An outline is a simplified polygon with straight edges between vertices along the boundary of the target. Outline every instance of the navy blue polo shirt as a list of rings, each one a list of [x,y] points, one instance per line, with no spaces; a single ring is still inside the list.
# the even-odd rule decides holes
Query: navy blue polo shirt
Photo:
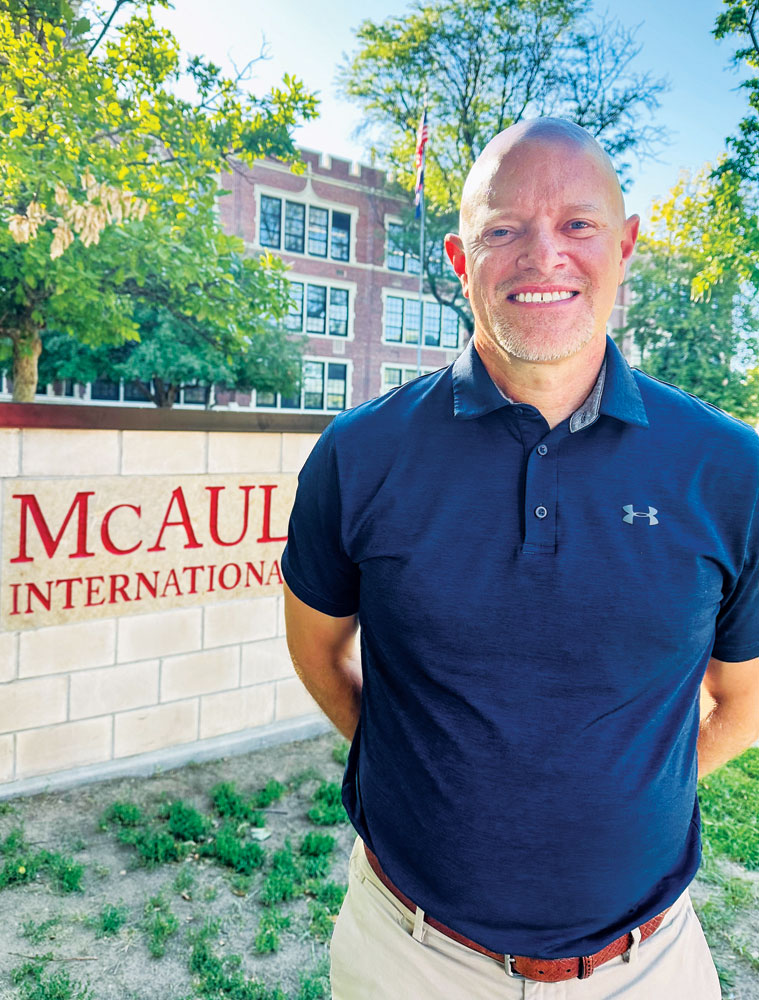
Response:
[[[591,953],[672,903],[695,875],[700,858],[696,747],[700,684],[710,655],[732,663],[759,656],[759,492],[759,438],[751,428],[693,397],[630,368],[610,340],[599,381],[583,407],[552,430],[535,408],[503,398],[471,343],[454,364],[335,417],[301,471],[282,569],[288,584],[301,601],[330,616],[360,615],[363,674],[362,712],[345,773],[343,797],[352,822],[396,885],[434,917],[494,951],[554,958]]]

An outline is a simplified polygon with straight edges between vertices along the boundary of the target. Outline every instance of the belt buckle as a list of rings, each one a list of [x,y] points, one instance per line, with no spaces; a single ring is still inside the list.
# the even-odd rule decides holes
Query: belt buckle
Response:
[[[514,966],[515,958],[508,954],[504,954],[504,965],[506,973],[510,978],[526,981],[529,978],[517,972]]]

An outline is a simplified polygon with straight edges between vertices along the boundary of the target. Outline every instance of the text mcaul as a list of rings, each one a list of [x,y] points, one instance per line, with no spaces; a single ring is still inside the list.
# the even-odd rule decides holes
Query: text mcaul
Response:
[[[270,596],[279,592],[282,581],[279,565],[296,484],[295,475],[271,474],[259,476],[117,477],[69,480],[17,480],[6,483],[3,507],[2,623],[7,630],[190,605],[237,597]]]

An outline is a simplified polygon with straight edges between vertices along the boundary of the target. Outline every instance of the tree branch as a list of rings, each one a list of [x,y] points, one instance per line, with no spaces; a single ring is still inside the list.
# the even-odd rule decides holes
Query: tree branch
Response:
[[[126,5],[134,2],[134,0],[115,0],[115,4],[111,13],[104,24],[100,34],[91,46],[87,53],[87,58],[91,57],[95,50],[106,34],[110,27],[116,15],[121,8]]]

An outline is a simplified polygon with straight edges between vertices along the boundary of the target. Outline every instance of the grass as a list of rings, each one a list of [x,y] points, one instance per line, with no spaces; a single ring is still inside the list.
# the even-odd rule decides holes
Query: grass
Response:
[[[191,938],[192,946],[190,958],[190,969],[195,975],[198,986],[198,996],[206,1000],[216,1000],[221,997],[227,1000],[289,1000],[279,986],[271,989],[259,981],[248,979],[241,970],[241,957],[235,954],[222,957],[216,954],[212,946],[212,939],[218,936],[219,926],[217,922],[209,921]]]
[[[63,854],[46,850],[33,851],[26,842],[21,828],[14,828],[0,844],[0,855],[3,860],[0,869],[0,890],[9,887],[34,882],[43,875],[48,877],[54,889],[63,893],[78,892],[82,890],[82,880],[85,869],[84,865]]]
[[[12,982],[18,989],[19,1000],[90,1000],[93,995],[90,987],[70,978],[66,969],[47,974],[45,970],[47,956],[41,960],[27,961],[11,973]]]
[[[738,863],[748,872],[759,871],[759,748],[750,748],[740,756],[704,778],[698,786],[702,825],[703,857],[697,880],[710,890],[708,899],[695,907],[712,950],[721,954],[715,961],[724,997],[731,996],[741,967],[753,974],[759,973],[759,943],[745,941],[735,927],[759,906],[759,883],[735,875],[724,862]]]
[[[53,940],[55,937],[55,930],[59,928],[61,923],[61,917],[57,915],[40,922],[29,920],[25,921],[22,925],[22,934],[24,938],[34,945],[40,944],[46,940]]]
[[[162,794],[143,804],[118,797],[100,813],[98,828],[130,853],[133,870],[166,868],[171,872],[158,893],[149,895],[134,920],[122,899],[104,898],[88,916],[70,917],[47,913],[43,919],[25,921],[18,931],[35,948],[65,947],[76,924],[92,934],[92,951],[122,937],[122,949],[143,948],[147,961],[159,961],[171,947],[171,961],[184,954],[193,989],[181,1000],[325,1000],[329,995],[329,966],[325,948],[347,887],[329,880],[336,840],[324,827],[348,822],[340,798],[340,785],[310,766],[283,782],[274,778],[248,790],[226,781],[213,785],[201,801]],[[206,919],[200,928],[192,929],[199,913],[223,893],[247,898],[245,914],[257,916],[247,942],[247,957],[272,955],[290,941],[310,940],[314,966],[301,972],[296,990],[286,994],[280,985],[259,981],[246,974],[244,956],[225,952],[220,922]],[[63,852],[36,850],[28,844],[20,823],[0,839],[0,889],[34,884],[60,893],[81,891],[88,868]],[[48,953],[29,956],[11,972],[17,1000],[92,1000],[91,986],[73,978],[67,967],[56,963],[72,960],[69,955]],[[264,847],[262,842],[272,835],[266,828],[268,810],[289,811],[297,800],[302,819],[308,818],[315,827],[297,840],[286,839],[276,847]],[[111,876],[109,868],[93,862],[91,873],[95,888]],[[340,740],[331,754],[336,762],[344,762],[348,745]],[[226,876],[213,883],[199,873],[215,867]],[[177,903],[190,925],[185,928],[174,910]],[[315,786],[304,806],[303,786]],[[236,919],[234,910],[224,908],[225,920]],[[77,838],[76,850],[86,850],[86,842]],[[0,990],[12,981],[0,975]],[[294,902],[305,897],[299,909]],[[129,865],[120,874],[129,875]]]
[[[179,928],[179,923],[169,904],[162,895],[149,898],[145,904],[143,927],[147,942],[148,951],[153,958],[160,958],[165,954],[166,944],[169,938],[176,934]]]
[[[702,821],[702,835],[705,845],[709,845],[714,854],[738,862],[750,871],[759,871],[759,748],[751,748],[742,755],[706,777],[700,784],[699,793]]]
[[[326,1000],[330,995],[329,970],[329,961],[325,958],[310,974],[302,973],[300,980],[300,988],[296,1000]]]
[[[177,874],[173,881],[172,886],[175,892],[187,901],[191,901],[192,897],[192,891],[195,885],[195,877],[189,868],[183,866]]]
[[[105,898],[84,925],[92,935],[92,948],[141,948],[146,961],[181,960],[193,981],[181,991],[181,1000],[326,1000],[330,995],[326,948],[347,887],[330,876],[338,832],[347,821],[339,785],[311,766],[285,781],[271,780],[247,789],[226,781],[212,786],[204,795],[150,799],[147,806],[117,798],[101,815],[99,828],[133,859],[132,868],[165,869],[161,892],[152,891],[129,912],[120,898]],[[738,926],[759,908],[759,882],[749,876],[759,869],[759,750],[753,749],[706,778],[699,787],[703,823],[704,857],[697,879],[704,899],[698,909],[708,939],[713,946],[725,998],[745,977],[759,975],[759,948]],[[39,850],[28,843],[19,819],[9,810],[7,822],[15,824],[0,841],[0,887],[17,892],[32,884],[37,892],[73,893],[90,881],[90,887],[103,885],[108,873],[78,862],[64,852]],[[16,1000],[92,1000],[90,986],[73,977],[81,968],[58,965],[52,953],[26,959],[12,971]],[[297,985],[286,994],[280,985],[251,978],[245,971],[257,955],[263,963],[295,942],[310,941],[315,965],[302,971]],[[19,931],[29,946],[42,950],[62,948],[75,921],[48,908],[41,919],[24,921]],[[305,834],[265,846],[254,837],[267,835],[267,811],[298,811],[313,824]],[[236,913],[249,931],[239,954],[227,954]],[[348,745],[342,740],[331,749],[334,762],[344,767]],[[215,900],[227,923],[205,919]],[[8,972],[0,974],[0,993],[12,983]]]
[[[350,822],[342,804],[341,791],[341,785],[335,782],[322,782],[311,798],[315,805],[308,812],[308,817],[317,825],[333,825]]]
[[[273,905],[263,911],[254,941],[254,946],[257,953],[268,953],[277,951],[280,944],[280,931],[290,927],[290,917],[283,914],[281,910]]]
[[[238,792],[234,784],[230,782],[225,782],[217,785],[211,790],[211,798],[213,806],[219,816],[243,822],[247,822],[257,826],[263,826],[265,821],[253,799],[247,799]]]
[[[100,912],[96,932],[96,936],[101,937],[115,936],[126,922],[128,915],[128,911],[126,907],[112,904],[106,904]]]

